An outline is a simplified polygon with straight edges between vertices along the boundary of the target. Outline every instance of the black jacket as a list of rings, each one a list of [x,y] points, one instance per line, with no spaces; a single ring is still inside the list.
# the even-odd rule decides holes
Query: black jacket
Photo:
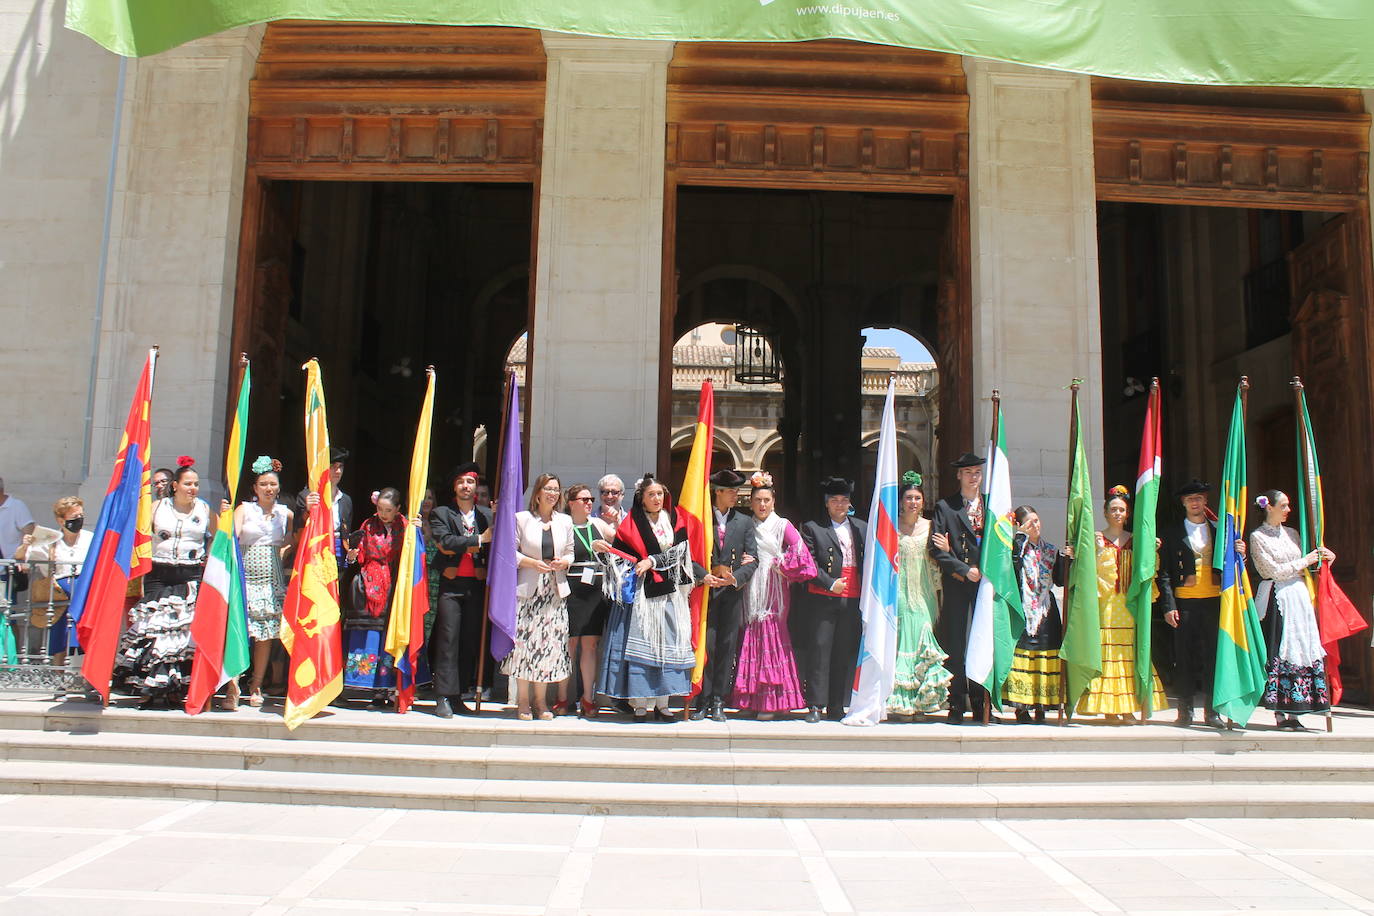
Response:
[[[980,542],[964,511],[962,498],[958,493],[937,501],[933,514],[929,552],[940,568],[948,590],[949,584],[966,582],[969,570],[980,565]],[[950,550],[941,550],[936,547],[933,537],[937,533],[946,535],[950,542]]]
[[[824,589],[830,589],[835,581],[843,576],[843,554],[842,547],[828,516],[822,520],[805,522],[801,530],[801,535],[816,564],[817,574],[811,582]],[[866,522],[856,517],[849,517],[852,534],[856,568],[862,573],[864,562],[864,545],[866,533]]]
[[[440,577],[441,586],[452,579],[441,576],[444,570],[458,567],[464,553],[470,548],[480,544],[480,536],[492,526],[493,519],[491,509],[477,505],[474,510],[474,533],[465,535],[460,512],[454,504],[433,507],[430,515],[427,536],[440,550],[434,560],[432,574]],[[474,557],[474,565],[480,569],[486,566],[487,547],[483,547]]]
[[[1187,529],[1183,520],[1179,520],[1164,527],[1160,533],[1162,544],[1160,551],[1160,565],[1174,589],[1181,587],[1187,578],[1197,574],[1196,557],[1188,541]],[[1217,535],[1217,524],[1211,522],[1213,543]],[[1221,571],[1215,567],[1215,581],[1221,582]]]
[[[341,538],[346,538],[352,530],[351,523],[353,512],[353,505],[350,496],[341,490],[336,490],[338,497],[339,516],[338,525],[334,532]],[[304,527],[308,516],[307,497],[312,492],[311,488],[307,487],[299,492],[296,498],[295,509],[295,527],[299,529]]]
[[[724,539],[720,538],[720,530],[713,511],[711,522],[715,539],[711,561],[712,566],[727,566],[735,576],[738,588],[742,588],[751,579],[758,567],[757,559],[758,551],[753,517],[732,509],[727,516]],[[744,563],[745,554],[756,559],[752,562]]]

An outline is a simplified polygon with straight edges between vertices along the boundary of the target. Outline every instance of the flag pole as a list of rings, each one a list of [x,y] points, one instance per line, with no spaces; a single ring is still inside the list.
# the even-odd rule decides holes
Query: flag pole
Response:
[[[489,609],[491,593],[488,587],[484,592],[483,610],[478,651],[478,666],[475,685],[474,698],[475,712],[480,714],[485,690],[484,685],[486,660],[490,650],[488,646],[489,630]],[[496,467],[500,468],[506,446],[506,421],[510,411],[511,389],[511,375],[506,372],[503,384],[502,408],[500,425],[501,429],[498,439],[497,460]],[[500,492],[500,473],[489,479],[489,491],[493,500],[505,497]],[[488,459],[487,468],[491,467],[493,463]]]
[[[993,463],[996,459],[1000,422],[1000,389],[993,388],[991,397],[993,408],[993,417],[990,440],[992,446],[989,452],[987,472],[984,483],[989,485],[995,472]],[[985,726],[990,723],[992,699],[991,691],[980,685],[986,694],[982,712],[982,721]],[[987,538],[989,531],[989,526],[996,522],[988,517],[988,499],[989,491],[984,491],[983,508],[984,520],[982,537]]]
[[[1311,452],[1311,441],[1307,434],[1307,415],[1303,382],[1299,376],[1294,376],[1290,382],[1295,402],[1295,415],[1298,425],[1297,439],[1300,444],[1299,465],[1299,482],[1303,497],[1302,514],[1305,528],[1311,531],[1313,547],[1319,551],[1324,548],[1324,531],[1319,528],[1316,507],[1316,490],[1308,484],[1314,479],[1313,468],[1313,456]],[[1329,705],[1324,715],[1327,733],[1333,733],[1334,721],[1331,709]],[[1317,598],[1313,598],[1314,612]]]
[[[1071,391],[1071,403],[1068,452],[1071,461],[1067,483],[1066,504],[1071,501],[1073,482],[1076,468],[1073,462],[1076,451],[1075,446],[1079,429],[1078,418],[1079,391],[1082,383],[1082,379],[1074,378],[1069,386]],[[1072,715],[1068,699],[1068,671],[1060,657],[1060,677],[1061,699],[1059,706],[1059,726],[1067,725]],[[1071,579],[1065,586],[1063,607],[1061,609],[1061,631],[1066,634],[1068,630],[1069,598],[1072,585]],[[1066,520],[1066,540],[1069,533]],[[1077,562],[1078,558],[1074,557],[1070,562]]]

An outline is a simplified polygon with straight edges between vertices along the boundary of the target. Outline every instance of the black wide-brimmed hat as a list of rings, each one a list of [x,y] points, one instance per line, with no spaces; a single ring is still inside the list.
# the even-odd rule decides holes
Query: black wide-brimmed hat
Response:
[[[746,479],[736,469],[722,469],[711,475],[709,479],[712,488],[722,489],[739,488],[744,484]]]
[[[1189,495],[1200,494],[1204,494],[1210,492],[1212,488],[1210,484],[1202,481],[1196,477],[1187,483],[1179,487],[1175,492],[1175,496],[1179,498]]]
[[[848,497],[852,496],[854,486],[854,482],[841,477],[836,477],[832,476],[822,480],[820,485],[824,496],[828,498],[832,496],[840,495]]]
[[[985,459],[971,452],[966,452],[953,462],[952,466],[956,468],[975,467],[980,467],[986,464]]]

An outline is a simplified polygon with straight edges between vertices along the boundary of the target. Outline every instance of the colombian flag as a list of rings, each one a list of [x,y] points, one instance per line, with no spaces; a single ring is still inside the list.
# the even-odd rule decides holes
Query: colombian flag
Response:
[[[691,559],[707,570],[711,569],[714,521],[710,484],[711,460],[714,432],[714,394],[711,379],[702,382],[696,430],[678,505],[678,513],[688,532]],[[700,692],[706,658],[705,641],[710,589],[698,588],[693,591],[690,599],[692,638],[695,661],[691,676],[693,697]]]
[[[1344,692],[1339,670],[1340,662],[1339,640],[1368,627],[1356,608],[1335,581],[1329,563],[1321,561],[1318,567],[1318,581],[1314,589],[1308,572],[1308,584],[1313,596],[1321,641],[1326,654],[1325,663],[1332,707],[1338,705]],[[1298,430],[1299,494],[1300,498],[1299,515],[1302,550],[1305,554],[1318,547],[1325,546],[1324,507],[1321,479],[1311,422],[1301,381],[1293,380],[1298,404]]]
[[[429,609],[428,585],[425,567],[425,550],[419,523],[419,507],[424,498],[427,479],[435,382],[435,373],[432,367],[427,370],[428,380],[413,451],[407,505],[412,517],[403,530],[401,551],[398,563],[398,580],[393,592],[385,648],[394,660],[398,691],[397,713],[404,713],[413,705],[420,651],[424,641],[424,618]]]
[[[1221,599],[1213,704],[1219,713],[1242,725],[1246,724],[1261,700],[1266,683],[1265,662],[1267,654],[1243,558],[1238,553],[1235,542],[1244,534],[1247,493],[1247,474],[1244,411],[1241,392],[1249,383],[1242,380],[1242,390],[1237,392],[1227,444],[1220,494],[1221,502],[1215,546],[1214,566],[1222,570]]]
[[[149,352],[133,398],[108,489],[94,530],[90,559],[83,566],[73,592],[69,612],[76,625],[76,635],[85,652],[82,671],[84,678],[108,703],[111,672],[125,610],[125,597],[129,582],[146,574],[151,568],[150,409],[157,348]]]
[[[312,358],[303,368],[307,373],[305,408],[306,452],[310,484],[320,500],[309,514],[301,535],[284,607],[281,639],[290,657],[290,662],[284,722],[290,730],[309,720],[342,692],[342,652],[337,564],[333,548],[333,493],[330,475],[330,453],[324,394],[318,361]]]
[[[235,533],[232,502],[238,489],[244,455],[251,383],[249,367],[245,358],[239,393],[228,442],[225,469],[230,508],[220,513],[197,600],[190,632],[196,651],[184,707],[189,715],[199,714],[218,689],[247,670],[250,658],[246,622],[246,599],[241,558]]]

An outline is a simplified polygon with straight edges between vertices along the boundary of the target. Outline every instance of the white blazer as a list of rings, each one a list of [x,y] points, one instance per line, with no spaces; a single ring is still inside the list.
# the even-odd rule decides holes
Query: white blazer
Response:
[[[532,558],[542,559],[543,526],[538,517],[526,510],[516,513],[517,549],[522,555]],[[571,562],[574,554],[573,525],[570,516],[556,512],[552,516],[551,531],[555,556]],[[540,573],[533,568],[519,567],[516,594],[520,599],[532,597],[536,589]],[[559,597],[566,597],[570,592],[565,571],[559,570],[554,573]]]

